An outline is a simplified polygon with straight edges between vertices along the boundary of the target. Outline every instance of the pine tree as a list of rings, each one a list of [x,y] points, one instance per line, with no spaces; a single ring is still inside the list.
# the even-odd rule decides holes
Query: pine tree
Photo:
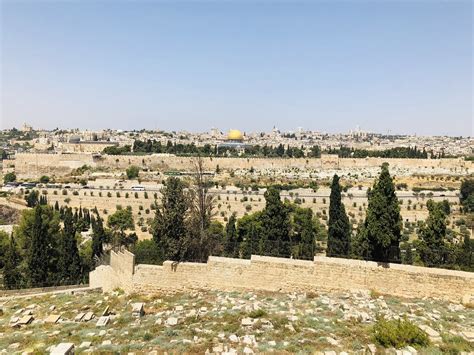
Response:
[[[344,204],[342,203],[341,194],[341,188],[338,175],[334,175],[332,182],[331,188],[329,212],[327,249],[326,252],[327,256],[346,257],[349,255],[350,247],[351,225],[350,227],[349,219],[346,213]]]
[[[49,280],[48,275],[49,266],[48,264],[49,256],[48,254],[49,250],[47,228],[43,222],[42,215],[42,207],[37,205],[34,209],[34,218],[31,233],[31,243],[29,252],[27,256],[27,271],[30,285],[33,287],[45,287]]]
[[[21,284],[21,274],[18,268],[20,262],[20,258],[14,238],[13,234],[10,238],[10,242],[5,254],[4,266],[3,271],[3,284],[6,289],[16,289],[20,288]]]
[[[375,261],[386,262],[400,262],[400,249],[399,245],[401,237],[402,218],[401,220],[399,203],[396,195],[392,177],[390,175],[388,167],[388,163],[383,163],[380,175],[369,194],[369,199],[366,217],[363,230],[369,246],[369,253],[368,257]]]
[[[281,202],[280,195],[280,191],[276,188],[272,186],[265,193],[266,205],[262,215],[262,226],[263,230],[261,244],[264,255],[284,257],[291,257],[291,247],[289,234],[290,230],[289,209]]]
[[[224,256],[229,257],[238,257],[239,247],[237,244],[238,242],[237,236],[236,221],[236,216],[234,212],[230,217],[226,225],[225,232],[226,234],[225,239],[224,252]]]
[[[60,284],[74,284],[80,282],[82,275],[82,266],[77,246],[76,233],[76,228],[73,219],[72,211],[69,207],[65,212],[64,225],[60,245],[58,267]]]

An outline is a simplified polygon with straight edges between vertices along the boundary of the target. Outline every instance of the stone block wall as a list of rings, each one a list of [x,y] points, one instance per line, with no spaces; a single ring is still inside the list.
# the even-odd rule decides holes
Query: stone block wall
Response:
[[[331,169],[354,168],[364,169],[369,168],[379,168],[383,162],[388,162],[392,168],[414,170],[420,173],[448,173],[469,174],[474,172],[474,162],[457,159],[396,159],[374,158],[357,159],[323,155],[321,158],[228,158],[222,157],[204,158],[205,170],[215,171],[218,164],[220,169],[229,170],[257,168],[261,170],[286,169],[292,168],[303,169]],[[154,154],[150,155],[103,156],[97,157],[87,153],[61,154],[31,153],[17,153],[14,160],[4,160],[5,166],[14,165],[16,174],[21,178],[38,178],[43,175],[62,176],[69,174],[72,170],[87,165],[97,168],[120,170],[124,171],[129,165],[136,165],[143,168],[164,171],[169,170],[190,171],[192,166],[192,158]]]
[[[208,263],[178,263],[167,261],[161,266],[153,265],[134,265],[133,253],[125,252],[112,253],[110,266],[100,266],[90,274],[90,284],[94,287],[100,286],[106,291],[119,287],[129,292],[153,292],[165,290],[211,289],[216,290],[259,290],[288,292],[295,291],[324,291],[373,290],[381,293],[410,298],[435,297],[457,302],[467,295],[474,295],[474,273],[394,264],[382,264],[357,260],[321,257],[315,257],[313,261],[308,261],[252,255],[250,260],[235,259],[219,257],[209,257]]]

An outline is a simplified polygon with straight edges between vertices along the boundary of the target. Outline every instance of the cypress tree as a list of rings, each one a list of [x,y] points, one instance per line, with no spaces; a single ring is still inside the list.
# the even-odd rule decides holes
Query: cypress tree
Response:
[[[103,252],[103,245],[106,241],[106,236],[103,224],[103,219],[99,215],[97,211],[95,219],[94,216],[91,216],[92,234],[92,257],[94,258],[95,256],[99,257]]]
[[[369,258],[376,261],[385,262],[400,262],[400,249],[399,245],[401,237],[401,232],[402,222],[399,203],[396,195],[392,177],[390,175],[388,167],[388,163],[383,163],[380,174],[368,196],[369,198],[367,212],[363,230],[369,246]]]
[[[458,261],[458,263],[462,268],[464,270],[471,271],[472,269],[474,259],[473,254],[473,249],[474,249],[468,232],[464,236],[463,240],[463,244],[461,247],[460,253],[460,257]]]
[[[431,200],[427,201],[427,207],[429,211],[429,215],[427,221],[420,229],[419,236],[421,241],[420,248],[420,256],[425,266],[435,267],[443,265],[446,261],[446,248],[445,241],[447,228],[446,225],[446,216],[443,204],[441,203],[436,203]]]
[[[58,266],[59,278],[61,283],[70,284],[78,283],[82,277],[81,273],[82,267],[77,245],[76,234],[76,229],[73,220],[72,210],[69,208],[65,211],[64,226],[62,233],[60,245]]]
[[[47,230],[47,226],[43,223],[42,216],[42,207],[37,205],[34,209],[34,217],[31,234],[31,240],[30,249],[27,258],[27,271],[30,283],[32,287],[42,287],[46,285],[48,281],[48,271],[49,267],[48,263],[49,257],[48,252],[49,250]]]
[[[237,225],[237,232],[239,240],[242,241],[240,245],[240,253],[243,258],[249,259],[252,254],[263,254],[261,250],[259,250],[259,241],[261,237],[261,218],[262,212],[260,211],[249,215],[246,215],[239,219]]]
[[[3,273],[3,284],[6,289],[16,289],[20,288],[21,284],[21,274],[18,269],[18,266],[20,262],[20,258],[15,241],[13,235],[11,235],[10,242],[5,254],[5,257]]]
[[[186,253],[186,231],[185,219],[189,204],[184,192],[184,185],[180,179],[172,177],[166,180],[166,184],[162,191],[162,205],[156,209],[155,216],[152,227],[153,238],[163,253],[164,260],[170,260],[179,261]]]
[[[346,257],[349,255],[350,247],[350,242],[351,228],[348,217],[346,213],[344,204],[342,203],[341,194],[341,188],[338,175],[334,175],[332,182],[331,188],[329,212],[327,250],[326,252],[327,256]]]
[[[290,227],[289,212],[288,207],[283,204],[280,198],[280,192],[277,188],[272,186],[265,193],[266,205],[262,215],[262,228],[263,230],[261,244],[264,255],[284,257],[290,257],[291,253],[290,236],[289,238]]]
[[[224,255],[228,257],[238,257],[239,247],[237,244],[238,242],[237,236],[236,221],[236,217],[234,212],[230,217],[226,226],[225,230],[226,236],[224,248]]]
[[[59,211],[60,210],[58,201],[56,201],[54,207],[55,211]]]

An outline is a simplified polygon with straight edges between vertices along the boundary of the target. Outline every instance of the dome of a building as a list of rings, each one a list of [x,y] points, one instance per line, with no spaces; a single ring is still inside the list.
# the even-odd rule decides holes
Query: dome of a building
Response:
[[[228,134],[228,140],[237,141],[241,141],[243,140],[243,136],[241,132],[238,130],[231,129]]]

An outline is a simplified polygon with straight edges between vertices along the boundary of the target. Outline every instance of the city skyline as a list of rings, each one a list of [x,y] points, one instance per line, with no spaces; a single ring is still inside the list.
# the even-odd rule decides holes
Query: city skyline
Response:
[[[99,2],[38,3],[2,1],[2,27],[1,129],[19,127],[25,122],[46,129],[73,127],[84,129],[155,129],[202,132],[216,126],[221,130],[236,128],[248,132],[270,131],[274,125],[286,132],[301,126],[308,130],[332,133],[345,133],[359,125],[366,131],[386,134],[472,136],[472,3],[466,0],[453,3],[403,2],[339,2],[335,3],[315,2],[284,3],[252,2],[235,3]]]

